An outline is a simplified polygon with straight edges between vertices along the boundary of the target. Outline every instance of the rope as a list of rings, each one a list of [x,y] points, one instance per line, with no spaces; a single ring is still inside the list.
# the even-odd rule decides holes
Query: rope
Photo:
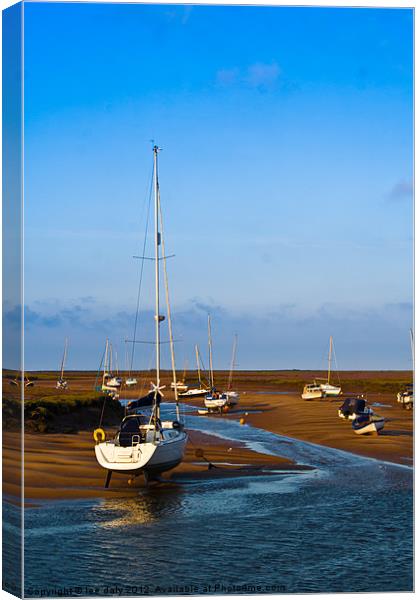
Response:
[[[147,212],[145,234],[144,236],[142,256],[143,258],[141,262],[140,275],[137,298],[136,311],[135,321],[134,326],[133,341],[131,354],[129,376],[130,376],[132,371],[134,358],[136,336],[138,321],[140,303],[144,266],[144,259],[147,240],[149,221],[151,201],[152,193],[153,177],[151,175],[148,195],[149,197]]]

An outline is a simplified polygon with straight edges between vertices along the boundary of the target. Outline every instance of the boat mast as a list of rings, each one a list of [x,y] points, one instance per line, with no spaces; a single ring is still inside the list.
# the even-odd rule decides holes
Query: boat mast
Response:
[[[210,378],[211,388],[215,387],[214,386],[213,368],[212,349],[211,328],[210,319],[210,315],[208,315],[208,335],[209,355],[209,360]]]
[[[169,336],[171,359],[173,381],[177,420],[180,421],[181,416],[180,413],[177,382],[174,346],[172,323],[171,308],[169,294],[169,286],[166,262],[165,241],[162,210],[160,199],[160,192],[158,188],[158,205],[160,221],[160,238],[162,249],[163,270],[165,287],[165,292],[167,311]]]
[[[414,336],[413,331],[410,327],[410,336],[411,344],[412,362],[414,366],[414,349],[415,351],[414,344]]]
[[[227,390],[230,391],[232,383],[234,366],[235,366],[236,353],[237,345],[237,334],[235,334],[234,337],[232,353],[231,365],[230,370]]]
[[[198,377],[200,388],[201,390],[202,385],[201,378],[200,363],[198,346],[196,343],[195,347],[196,359],[197,365]]]
[[[68,339],[69,338],[65,338],[65,343],[62,361],[61,366],[61,374],[60,379],[63,380],[64,374],[64,370],[67,353]]]
[[[154,193],[155,215],[155,317],[156,369],[155,411],[157,419],[159,416],[159,406],[157,400],[160,384],[160,327],[159,304],[159,248],[160,244],[159,221],[159,216],[158,163],[157,157],[160,149],[156,144],[153,147],[154,166],[153,173]]]
[[[331,369],[332,352],[332,348],[333,340],[332,336],[330,336],[329,347],[328,367],[328,377],[327,381],[328,385],[330,383]]]
[[[107,371],[107,367],[108,367],[107,363],[108,359],[108,337],[106,340],[105,357],[104,356],[103,370],[103,377],[102,382],[104,386],[105,383],[105,374]]]

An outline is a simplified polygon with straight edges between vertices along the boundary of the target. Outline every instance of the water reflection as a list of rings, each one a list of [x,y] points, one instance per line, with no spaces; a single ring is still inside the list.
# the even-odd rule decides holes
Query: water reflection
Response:
[[[93,507],[92,511],[99,517],[101,528],[118,528],[126,526],[146,525],[169,518],[182,510],[184,492],[181,486],[169,486],[165,488],[155,488],[151,490],[142,490],[136,497],[124,498],[106,498],[101,500],[99,504]]]

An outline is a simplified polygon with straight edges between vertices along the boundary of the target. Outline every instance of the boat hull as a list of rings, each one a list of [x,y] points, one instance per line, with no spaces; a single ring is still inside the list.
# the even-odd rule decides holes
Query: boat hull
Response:
[[[325,397],[325,394],[321,391],[313,391],[311,392],[303,392],[301,396],[303,400],[312,400],[321,399]]]
[[[355,433],[359,435],[374,434],[378,433],[378,432],[384,428],[385,421],[386,420],[382,419],[381,420],[377,420],[369,423],[361,427],[357,427],[357,429],[353,424],[353,429]]]
[[[164,430],[164,439],[162,440],[134,444],[130,447],[125,447],[117,446],[114,441],[98,443],[95,447],[95,452],[99,465],[110,471],[131,474],[138,474],[142,472],[153,473],[160,473],[172,469],[182,461],[187,441],[187,435],[184,431],[168,430]]]
[[[321,384],[320,386],[326,397],[335,397],[340,396],[342,392],[341,387],[330,385],[332,384]]]
[[[207,389],[191,389],[187,391],[179,394],[179,397],[192,398],[205,396],[210,391]]]

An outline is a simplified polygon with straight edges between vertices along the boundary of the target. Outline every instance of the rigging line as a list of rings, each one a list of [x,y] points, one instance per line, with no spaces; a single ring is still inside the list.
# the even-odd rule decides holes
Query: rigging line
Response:
[[[141,265],[140,272],[140,276],[138,289],[135,320],[134,327],[133,340],[135,340],[137,331],[141,292],[144,267],[144,260],[142,260]],[[153,178],[151,175],[150,180],[149,191],[148,195],[149,197],[147,213],[146,222],[146,226],[143,244],[143,248],[142,255],[144,256],[146,247],[150,213],[151,202],[153,183]],[[135,343],[133,341],[130,362],[130,368],[129,375],[131,375],[132,370],[133,366],[135,347]]]

